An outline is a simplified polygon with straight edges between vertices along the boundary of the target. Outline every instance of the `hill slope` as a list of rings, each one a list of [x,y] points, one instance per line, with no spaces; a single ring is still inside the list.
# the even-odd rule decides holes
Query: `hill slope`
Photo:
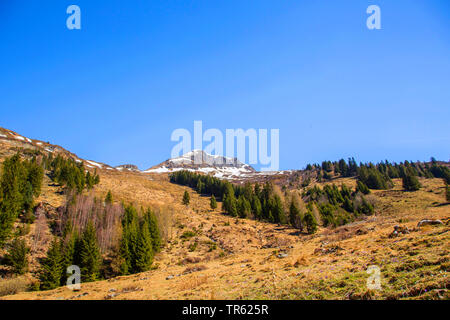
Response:
[[[209,208],[209,198],[198,195],[191,189],[170,183],[166,175],[108,169],[107,165],[99,164],[101,168],[86,162],[99,171],[100,183],[92,192],[102,198],[110,190],[115,200],[157,208],[167,236],[167,245],[155,258],[155,269],[144,273],[83,284],[80,292],[74,292],[65,287],[43,292],[26,292],[0,298],[3,299],[229,299],[387,299],[418,298],[449,299],[449,230],[450,206],[445,199],[444,186],[441,179],[421,179],[422,189],[415,192],[402,192],[401,180],[394,180],[395,186],[391,190],[374,191],[371,196],[376,203],[375,214],[335,229],[321,228],[312,236],[289,227],[250,220],[232,218]],[[19,147],[21,152],[51,146],[47,144],[39,145],[33,139],[31,143],[14,137],[8,131],[8,138],[0,137],[1,153],[0,158],[13,154]],[[38,200],[54,207],[59,206],[64,200],[57,187],[46,179],[42,194]],[[366,284],[369,276],[366,272],[370,265],[380,266],[382,290],[368,290]],[[416,228],[421,219],[441,219],[445,224]],[[390,236],[396,225],[409,228],[410,232],[396,237]],[[351,178],[338,178],[333,183],[354,186],[356,181]],[[191,202],[188,207],[181,205],[184,191],[190,192]],[[8,280],[0,280],[1,288]],[[30,232],[32,237],[35,225]]]

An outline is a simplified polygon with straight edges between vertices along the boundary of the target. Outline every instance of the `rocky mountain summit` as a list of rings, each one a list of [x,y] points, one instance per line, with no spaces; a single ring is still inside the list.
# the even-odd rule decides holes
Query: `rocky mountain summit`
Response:
[[[115,167],[115,169],[120,170],[118,171],[126,170],[135,172],[139,172],[140,171],[139,169],[136,165],[130,164],[123,164],[125,165],[120,165]]]
[[[166,161],[143,172],[146,173],[164,173],[185,170],[201,172],[214,175],[215,177],[222,178],[240,177],[251,174],[256,173],[255,169],[249,165],[242,163],[236,158],[231,158],[218,155],[211,155],[201,150],[194,150],[179,157],[166,160]]]

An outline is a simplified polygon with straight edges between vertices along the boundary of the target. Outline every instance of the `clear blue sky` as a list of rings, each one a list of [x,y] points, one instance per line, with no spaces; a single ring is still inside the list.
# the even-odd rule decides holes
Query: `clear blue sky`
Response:
[[[65,1],[33,0],[28,1],[0,0],[0,125],[29,137],[61,145],[82,157],[114,165],[133,163],[145,169],[167,159],[174,144],[169,138],[175,128],[193,129],[193,120],[202,120],[205,128],[280,128],[280,169],[302,168],[308,163],[354,156],[357,161],[402,160],[427,160],[432,156],[444,160],[449,160],[450,137],[450,0],[331,1],[165,0],[156,1],[78,0]],[[66,8],[72,4],[78,4],[82,11],[82,31],[66,29]],[[367,30],[366,25],[366,9],[371,3],[381,6],[382,30]]]

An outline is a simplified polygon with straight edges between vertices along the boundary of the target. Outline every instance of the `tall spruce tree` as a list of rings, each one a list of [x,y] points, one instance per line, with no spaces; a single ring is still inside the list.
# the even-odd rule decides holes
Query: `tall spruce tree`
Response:
[[[236,217],[238,212],[237,211],[237,202],[232,184],[231,183],[227,183],[225,187],[225,196],[224,194],[225,199],[223,201],[223,207],[225,212],[230,215],[234,217]]]
[[[252,208],[252,212],[255,218],[259,220],[262,218],[262,208],[261,203],[256,193],[254,196],[253,194],[251,206]]]
[[[135,256],[135,270],[133,270],[135,273],[148,271],[149,270],[153,260],[153,247],[148,224],[145,220],[140,229],[139,235],[137,241]]]
[[[41,265],[40,280],[40,288],[43,290],[51,290],[56,288],[60,286],[63,273],[63,259],[61,247],[61,242],[55,237],[53,240]]]
[[[150,234],[152,244],[154,253],[155,252],[159,252],[161,250],[161,246],[162,242],[160,231],[157,218],[155,214],[152,210],[148,209],[147,210],[144,219],[148,226]]]
[[[101,256],[98,244],[96,235],[96,231],[92,222],[89,222],[84,231],[82,235],[80,252],[81,264],[81,274],[83,282],[90,282],[98,280],[101,263]]]
[[[75,231],[71,230],[65,237],[66,239],[65,243],[62,247],[62,270],[61,285],[65,284],[67,280],[67,274],[66,272],[68,267],[72,265],[77,265],[77,243],[79,243],[78,236]]]
[[[283,224],[286,223],[286,218],[283,206],[281,199],[279,195],[275,194],[273,198],[274,199],[273,204],[273,208],[272,206],[271,211],[273,216],[274,222]]]

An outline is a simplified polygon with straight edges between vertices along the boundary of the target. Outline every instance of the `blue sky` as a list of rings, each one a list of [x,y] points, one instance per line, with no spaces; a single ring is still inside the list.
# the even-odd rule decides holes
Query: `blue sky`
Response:
[[[167,0],[155,1],[80,0],[64,1],[33,0],[27,1],[1,0],[0,5],[0,125],[26,136],[58,144],[82,157],[115,165],[133,162],[143,170],[167,159],[175,143],[170,141],[172,130],[179,128],[193,129],[193,120],[202,120],[204,128],[255,128],[280,129],[280,169],[302,168],[308,163],[354,156],[357,161],[402,160],[427,160],[432,156],[444,160],[450,159],[450,2],[446,0],[330,1]],[[66,8],[73,3],[81,7],[82,30],[66,29]],[[366,9],[372,3],[381,7],[381,30],[368,30]]]

